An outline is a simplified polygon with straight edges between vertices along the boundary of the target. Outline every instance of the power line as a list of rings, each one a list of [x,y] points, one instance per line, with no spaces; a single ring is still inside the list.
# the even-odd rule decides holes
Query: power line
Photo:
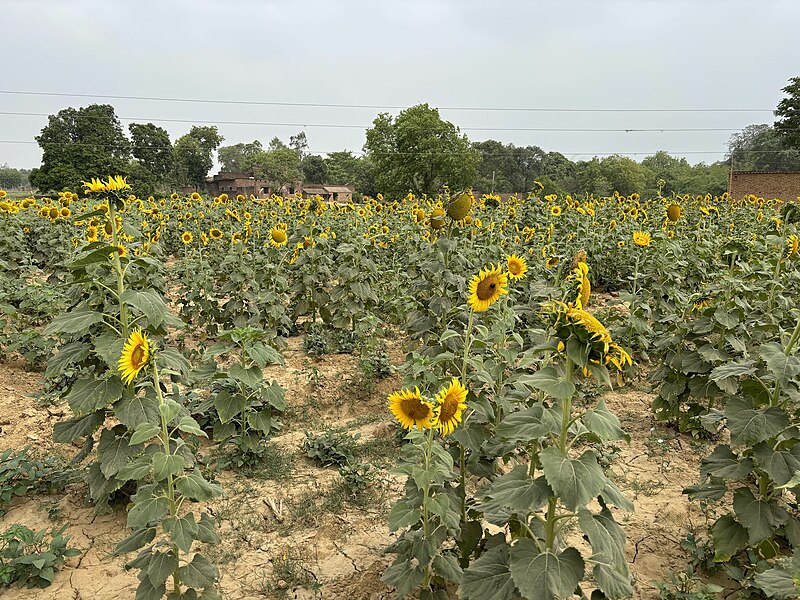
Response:
[[[351,104],[272,101],[231,100],[122,95],[51,92],[11,90],[0,90],[0,94],[54,97],[68,97],[102,99],[134,100],[168,102],[213,104],[325,108],[345,108],[383,110],[402,110],[409,107],[397,105]],[[436,107],[440,110],[461,111],[529,112],[586,112],[590,113],[599,112],[687,113],[728,112],[735,113],[774,112],[770,109],[730,108],[568,108],[546,107],[479,107],[455,106],[453,107]]]

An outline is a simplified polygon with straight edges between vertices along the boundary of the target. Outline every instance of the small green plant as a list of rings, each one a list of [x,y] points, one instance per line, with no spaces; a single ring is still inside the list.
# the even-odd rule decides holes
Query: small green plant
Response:
[[[79,550],[67,546],[71,536],[64,536],[66,525],[59,529],[35,531],[16,523],[0,534],[0,588],[9,586],[15,582],[18,586],[45,588],[51,584],[56,573],[63,564],[65,558],[80,555]]]
[[[694,574],[693,568],[689,566],[684,572],[667,571],[668,580],[650,582],[651,586],[658,591],[660,600],[715,600],[723,590],[721,586],[705,583]]]
[[[4,506],[10,502],[14,497],[22,496],[27,494],[50,493],[63,490],[67,485],[82,478],[78,469],[64,465],[58,458],[51,456],[42,459],[38,459],[32,456],[27,446],[21,450],[16,452],[10,448],[0,452],[0,517],[5,513]]]
[[[323,433],[317,434],[307,431],[305,432],[306,438],[303,445],[303,449],[307,456],[322,466],[338,465],[343,466],[355,462],[356,448],[360,433],[353,435],[337,432],[331,429],[326,429]]]
[[[310,570],[296,550],[287,547],[279,557],[272,559],[272,572],[269,577],[265,579],[259,591],[268,594],[272,594],[278,598],[288,598],[290,591],[300,588],[304,588],[314,592],[319,591],[321,587],[316,578],[315,574]]]
[[[339,472],[351,497],[357,497],[375,482],[375,471],[369,463],[359,463],[357,464],[349,463],[340,467]]]

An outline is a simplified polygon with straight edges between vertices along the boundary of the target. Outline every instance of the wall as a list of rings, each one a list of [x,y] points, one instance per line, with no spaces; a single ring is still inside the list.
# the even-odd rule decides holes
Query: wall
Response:
[[[796,200],[800,195],[800,172],[732,172],[729,178],[729,185],[728,190],[731,197],[738,199],[750,194],[767,199],[778,198],[784,200]]]

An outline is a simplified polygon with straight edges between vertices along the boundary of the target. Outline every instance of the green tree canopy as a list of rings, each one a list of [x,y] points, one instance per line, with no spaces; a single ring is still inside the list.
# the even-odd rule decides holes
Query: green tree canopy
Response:
[[[446,185],[455,190],[471,187],[476,181],[480,155],[452,123],[442,120],[437,109],[431,108],[426,104],[420,104],[400,112],[396,119],[383,112],[373,122],[373,127],[367,130],[364,148],[374,168],[376,186],[380,192],[395,196],[403,195],[408,192],[433,194],[439,192]]]
[[[305,183],[318,184],[322,184],[327,182],[327,173],[326,162],[323,157],[316,155],[307,155],[302,161],[301,167],[303,180]]]
[[[130,144],[112,106],[94,104],[83,108],[66,108],[48,118],[48,123],[36,139],[43,151],[41,167],[31,170],[30,183],[42,192],[67,190],[79,191],[84,180],[111,175],[127,175],[131,153]]]
[[[301,179],[300,159],[295,150],[284,146],[273,150],[259,152],[252,157],[252,165],[255,176],[269,181],[276,191],[281,189],[286,185],[297,182]]]
[[[728,143],[728,157],[735,171],[783,171],[800,169],[800,146],[794,147],[790,145],[791,138],[783,135],[767,124],[754,124],[746,127],[741,131],[731,136]]]
[[[164,129],[151,123],[143,124],[131,123],[129,127],[132,145],[132,154],[136,160],[129,171],[131,176],[131,182],[139,194],[151,194],[158,190],[167,190],[173,182],[175,167],[175,153],[168,132]]]
[[[178,139],[175,144],[175,154],[181,180],[185,183],[200,188],[204,187],[208,173],[213,165],[213,153],[220,145],[224,139],[218,132],[216,126],[193,126],[189,133]]]
[[[22,169],[11,168],[8,164],[0,165],[0,189],[5,189],[7,190],[20,187],[28,183],[29,171]]]
[[[263,151],[263,147],[260,141],[255,140],[251,143],[240,143],[233,145],[220,147],[218,151],[218,159],[221,164],[221,170],[228,172],[250,172],[252,169],[252,157]]]
[[[775,129],[783,140],[785,147],[800,151],[800,77],[794,77],[789,80],[789,84],[781,90],[787,95],[778,104],[775,114],[779,118],[774,124]]]

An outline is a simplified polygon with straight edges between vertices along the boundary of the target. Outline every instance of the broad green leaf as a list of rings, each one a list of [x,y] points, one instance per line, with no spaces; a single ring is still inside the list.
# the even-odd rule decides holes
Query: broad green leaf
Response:
[[[729,400],[724,411],[728,426],[731,432],[731,446],[753,445],[773,437],[788,427],[789,421],[785,412],[779,408],[772,406],[755,410],[747,400],[734,397]]]
[[[509,569],[509,546],[504,543],[483,553],[478,559],[471,562],[468,568],[464,570],[459,591],[462,600],[512,600],[517,597],[516,588]]]
[[[114,554],[118,555],[128,553],[139,549],[150,543],[155,538],[156,532],[156,528],[145,528],[135,530],[131,535],[118,542],[114,550]]]
[[[519,377],[519,382],[544,392],[549,396],[562,401],[572,397],[575,392],[575,387],[573,383],[564,377],[560,375],[554,367],[547,367],[525,377]]]
[[[529,408],[509,414],[503,419],[497,430],[497,434],[504,439],[517,442],[521,441],[528,442],[559,431],[559,425],[551,411],[544,407],[540,402]]]
[[[785,558],[778,561],[778,565],[760,573],[755,574],[755,579],[756,583],[768,597],[780,600],[793,600],[800,597],[800,556],[796,550],[794,556]]]
[[[760,356],[764,359],[770,372],[775,376],[775,379],[783,385],[797,376],[800,372],[800,359],[794,355],[786,356],[781,345],[775,342],[771,342],[761,345],[758,351]]]
[[[45,372],[46,377],[51,378],[59,375],[67,366],[81,361],[87,357],[91,350],[91,345],[81,342],[74,342],[62,346],[59,352],[49,358],[47,364],[47,368]]]
[[[417,508],[412,508],[407,502],[400,500],[393,505],[388,516],[388,524],[389,530],[394,532],[401,528],[410,527],[418,523],[421,518],[421,511]]]
[[[747,545],[748,539],[748,532],[732,515],[726,514],[717,520],[712,527],[711,531],[714,542],[715,562],[727,562],[736,554]]]
[[[53,430],[53,438],[56,443],[71,443],[78,438],[90,435],[100,427],[105,421],[105,410],[99,410],[83,416],[70,419],[56,423]]]
[[[148,423],[154,425],[160,425],[160,415],[158,407],[158,400],[151,396],[138,394],[133,395],[125,393],[119,402],[113,405],[113,410],[115,415],[119,420],[123,424],[130,430],[136,429],[141,423]]]
[[[692,500],[719,500],[724,496],[726,489],[724,482],[712,482],[685,487],[682,492],[687,495]]]
[[[229,373],[231,377],[242,383],[249,388],[255,388],[260,385],[262,378],[262,374],[261,369],[257,366],[246,368],[238,364],[234,364],[229,368]]]
[[[94,338],[93,341],[95,354],[101,358],[114,373],[118,370],[118,364],[125,344],[125,340],[115,333],[108,332]]]
[[[183,471],[184,464],[184,460],[183,456],[176,454],[167,454],[163,452],[157,452],[152,456],[153,474],[155,481],[160,481],[165,479],[170,475],[177,475]]]
[[[569,597],[575,590],[579,582],[583,579],[585,568],[584,562],[579,552],[571,547],[558,554],[548,551],[540,552],[534,542],[526,537],[519,540],[511,549],[509,562],[512,579],[524,597],[530,600],[550,600]]]
[[[620,568],[614,565],[612,559],[604,553],[595,553],[589,558],[589,562],[593,565],[592,570],[593,577],[604,594],[603,598],[612,598],[616,599],[629,598],[633,592],[631,577],[626,566]],[[594,599],[595,594],[591,595]]]
[[[786,521],[788,515],[783,511],[772,501],[764,501],[756,498],[749,488],[741,487],[734,491],[733,506],[737,519],[747,530],[749,544],[753,545],[772,536],[775,530]]]
[[[78,254],[74,260],[69,263],[69,269],[72,270],[84,269],[88,266],[93,264],[108,263],[111,247],[111,245],[105,242],[97,242],[89,245],[85,251]],[[87,219],[92,218],[90,215],[81,215],[81,219]]]
[[[194,541],[199,538],[199,534],[198,525],[195,521],[193,513],[190,513],[181,518],[171,517],[164,519],[163,524],[164,531],[170,534],[170,539],[184,552],[189,554]]]
[[[124,481],[133,480],[141,480],[148,476],[152,467],[151,458],[149,455],[143,455],[128,463],[116,474],[117,478]]]
[[[203,588],[213,586],[218,576],[217,568],[205,557],[199,554],[196,554],[189,565],[184,566],[179,569],[179,576],[182,582],[188,586],[196,588]]]
[[[738,381],[739,377],[755,374],[754,361],[749,359],[743,359],[740,361],[732,362],[715,367],[709,375],[709,379],[715,382],[722,389],[731,394],[736,393],[739,386]]]
[[[574,511],[590,502],[594,498],[600,494],[606,483],[606,478],[592,451],[587,450],[577,459],[571,459],[557,448],[551,447],[541,451],[540,458],[547,482],[568,509]]]
[[[164,584],[157,586],[153,586],[149,578],[144,576],[140,581],[139,587],[137,587],[134,600],[162,600],[166,592],[166,588]]]
[[[173,574],[178,566],[178,558],[170,551],[165,552],[153,552],[150,562],[147,569],[146,574],[153,586],[158,586],[164,584],[169,576]]]
[[[159,520],[166,515],[169,509],[169,503],[167,499],[163,497],[148,496],[136,501],[128,513],[127,526],[130,528],[138,528],[147,526],[148,523]]]
[[[247,404],[247,398],[241,394],[232,394],[223,390],[214,396],[214,406],[217,410],[217,414],[221,422],[226,423],[242,412]]]
[[[600,494],[602,501],[607,504],[611,504],[619,508],[628,512],[634,512],[634,504],[626,498],[615,484],[610,479],[606,478],[605,484]]]
[[[207,482],[198,471],[193,472],[195,473],[178,477],[175,484],[178,490],[185,496],[190,499],[200,501],[205,501],[223,495],[222,489],[219,485]]]
[[[88,330],[91,326],[99,323],[103,321],[103,317],[102,313],[92,310],[85,306],[80,306],[67,313],[55,317],[49,325],[44,330],[44,335],[52,335],[60,333],[71,334],[80,333]]]
[[[125,290],[121,297],[121,301],[133,307],[144,314],[151,326],[157,327],[163,322],[165,315],[168,311],[167,307],[159,294],[153,290],[140,291],[136,290]]]
[[[454,555],[450,554],[447,555],[437,554],[432,561],[432,565],[434,572],[445,579],[456,583],[460,582],[463,575],[463,571]]]
[[[257,341],[251,344],[245,344],[244,349],[245,353],[262,369],[269,365],[279,364],[283,364],[283,358],[278,351],[260,341]]]
[[[726,445],[718,445],[714,450],[711,455],[701,460],[700,470],[701,480],[705,481],[708,476],[712,476],[727,480],[737,480],[746,477],[751,471],[753,467],[753,461],[748,458],[741,459],[731,451],[730,447]]]
[[[419,564],[413,564],[400,556],[395,562],[386,569],[381,578],[386,584],[395,587],[398,597],[403,598],[418,587],[422,581],[424,575],[423,570]]]
[[[214,544],[219,543],[219,539],[215,529],[215,519],[206,513],[202,513],[197,524],[197,539],[202,542]],[[193,520],[193,514],[189,513],[186,517],[191,517]]]
[[[758,466],[766,472],[779,487],[789,482],[796,473],[800,473],[800,445],[795,445],[789,450],[774,451],[769,444],[761,442],[753,448],[753,455]]]
[[[148,441],[161,433],[160,427],[146,422],[144,422],[139,425],[131,436],[129,443],[131,445],[136,445]]]
[[[180,420],[177,427],[180,431],[201,437],[208,437],[206,433],[202,430],[196,420],[192,417],[188,415],[184,415]]]
[[[106,407],[120,399],[123,393],[124,387],[120,379],[116,376],[100,380],[94,379],[80,379],[74,383],[66,399],[75,416],[83,416]]]
[[[606,441],[624,439],[630,443],[630,436],[622,430],[621,425],[617,417],[607,409],[605,401],[601,398],[596,408],[586,411],[583,416],[582,420],[587,429],[598,436],[601,440]]]
[[[181,409],[181,405],[177,402],[167,397],[159,407],[160,413],[165,419],[168,423],[172,421],[179,413]]]
[[[267,435],[270,433],[272,426],[272,412],[271,408],[267,407],[258,412],[250,412],[247,419],[249,426]]]
[[[183,377],[187,377],[192,367],[190,362],[179,352],[172,348],[167,347],[159,351],[158,356],[158,363],[160,368],[170,370],[180,374]]]
[[[117,437],[113,431],[109,429],[105,429],[100,438],[98,446],[98,460],[100,465],[101,471],[105,477],[109,478],[113,476],[128,463],[133,454],[137,453],[139,449],[129,446],[128,439],[124,437]]]
[[[587,509],[579,509],[578,514],[580,527],[589,539],[593,553],[606,555],[615,569],[619,570],[627,574],[627,562],[624,552],[626,537],[624,530],[614,519],[608,508],[603,508],[599,513],[593,514]]]
[[[533,479],[529,476],[527,465],[518,465],[510,472],[499,477],[486,488],[482,493],[491,498],[495,503],[525,514],[535,511],[546,503],[552,494],[550,487],[542,476]]]

